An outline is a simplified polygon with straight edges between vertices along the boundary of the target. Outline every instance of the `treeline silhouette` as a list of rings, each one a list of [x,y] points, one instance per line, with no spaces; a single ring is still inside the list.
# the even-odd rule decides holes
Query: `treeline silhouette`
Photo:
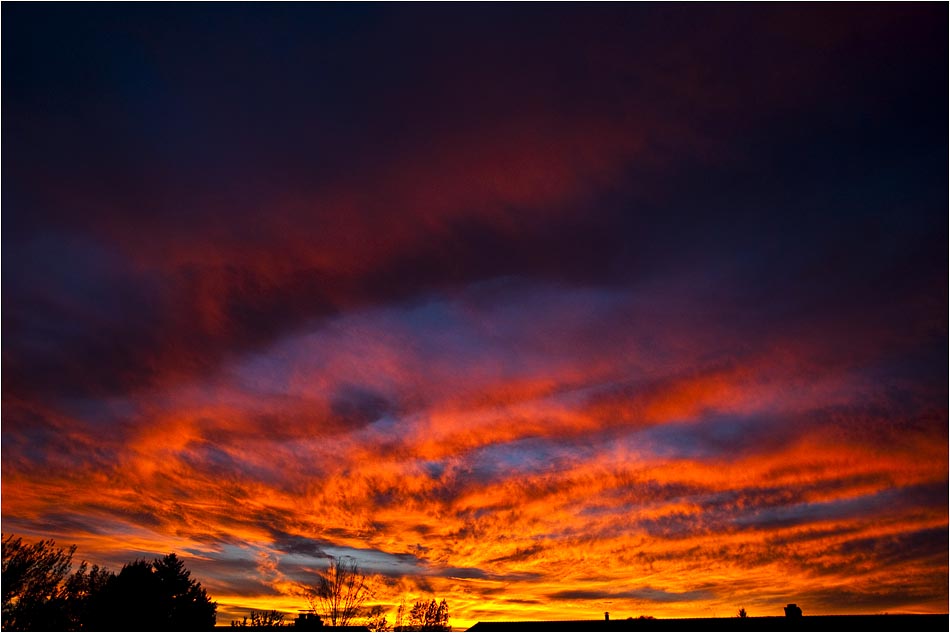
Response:
[[[449,624],[449,614],[447,602],[444,598],[440,603],[434,599],[427,601],[423,600],[415,602],[413,606],[408,610],[401,604],[398,610],[395,631],[451,631]]]
[[[215,627],[217,606],[174,553],[149,561],[137,560],[124,565],[118,574],[95,565],[90,568],[84,560],[73,573],[72,560],[76,547],[59,548],[52,539],[29,544],[13,534],[2,540],[2,626],[4,630],[83,630],[116,631],[124,630],[185,631],[208,630]]]
[[[50,539],[30,543],[15,535],[4,535],[2,539],[2,629],[13,631],[128,631],[193,631],[214,629],[217,606],[174,553],[150,561],[138,560],[128,563],[117,573],[83,561],[74,571],[72,562],[77,546],[62,548]],[[450,631],[448,603],[444,600],[418,600],[409,608],[405,603],[398,608],[396,623],[390,623],[383,605],[363,606],[374,596],[376,583],[349,556],[332,560],[313,585],[300,585],[312,608],[288,623],[280,611],[250,611],[249,616],[229,623],[233,629],[270,630],[292,627],[301,631],[355,628],[374,631]]]

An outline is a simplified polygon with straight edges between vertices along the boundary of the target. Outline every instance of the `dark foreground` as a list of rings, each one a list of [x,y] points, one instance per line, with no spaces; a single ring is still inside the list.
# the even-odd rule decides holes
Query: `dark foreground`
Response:
[[[805,616],[797,618],[775,617],[660,619],[637,619],[603,620],[497,622],[480,622],[467,630],[472,631],[705,631],[709,632],[720,631],[948,631],[948,614],[929,614],[925,615],[875,615]]]

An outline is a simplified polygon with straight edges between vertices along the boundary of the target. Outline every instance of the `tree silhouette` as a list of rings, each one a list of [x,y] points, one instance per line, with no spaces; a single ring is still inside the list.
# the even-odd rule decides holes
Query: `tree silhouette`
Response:
[[[54,540],[42,540],[32,544],[24,543],[20,537],[9,535],[3,537],[2,546],[2,629],[7,630],[63,630],[70,627],[67,605],[66,582],[71,569],[71,561],[76,546],[65,549],[56,547]]]
[[[67,579],[65,588],[66,592],[66,605],[68,618],[71,624],[71,628],[80,629],[88,621],[91,605],[106,587],[115,574],[94,564],[91,569],[84,560],[77,571]]]
[[[88,628],[102,630],[125,630],[130,629],[175,631],[212,629],[215,625],[217,604],[211,601],[199,583],[190,578],[190,573],[174,553],[150,562],[140,560],[125,565],[119,574],[109,579],[102,590],[91,596],[86,617]]]
[[[315,586],[305,587],[305,594],[312,609],[320,615],[333,626],[346,626],[352,624],[354,619],[360,614],[363,605],[373,594],[366,576],[352,558],[338,558],[332,560],[325,571],[321,572]]]
[[[443,599],[440,603],[434,599],[427,601],[423,600],[415,602],[407,614],[404,605],[400,606],[397,618],[397,629],[404,631],[446,631],[450,630],[448,622],[449,615],[447,602]],[[408,624],[403,624],[405,617],[408,617]]]
[[[737,617],[741,618],[745,618],[747,617],[747,613],[745,608],[740,608],[737,613]]]
[[[181,560],[174,553],[151,562],[137,561],[125,565],[118,575],[99,567],[82,563],[74,574],[70,574],[75,545],[65,549],[56,546],[51,539],[30,544],[15,535],[3,536],[2,549],[2,630],[198,630],[214,628],[217,604],[210,600],[205,590],[193,579]]]

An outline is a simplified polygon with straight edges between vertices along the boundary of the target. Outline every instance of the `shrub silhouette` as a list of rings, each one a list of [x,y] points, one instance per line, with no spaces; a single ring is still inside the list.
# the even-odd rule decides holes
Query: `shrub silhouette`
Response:
[[[231,628],[245,628],[249,627],[254,628],[280,628],[284,626],[284,613],[276,610],[264,611],[251,610],[249,616],[245,616],[242,621],[231,621]]]

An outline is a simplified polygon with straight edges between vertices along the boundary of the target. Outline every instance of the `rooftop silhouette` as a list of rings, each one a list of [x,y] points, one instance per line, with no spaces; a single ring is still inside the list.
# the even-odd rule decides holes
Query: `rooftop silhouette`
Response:
[[[467,630],[475,632],[506,631],[706,631],[710,632],[727,631],[935,631],[948,630],[948,614],[898,615],[847,615],[786,617],[674,618],[638,618],[591,620],[531,621],[503,621],[479,622]]]

